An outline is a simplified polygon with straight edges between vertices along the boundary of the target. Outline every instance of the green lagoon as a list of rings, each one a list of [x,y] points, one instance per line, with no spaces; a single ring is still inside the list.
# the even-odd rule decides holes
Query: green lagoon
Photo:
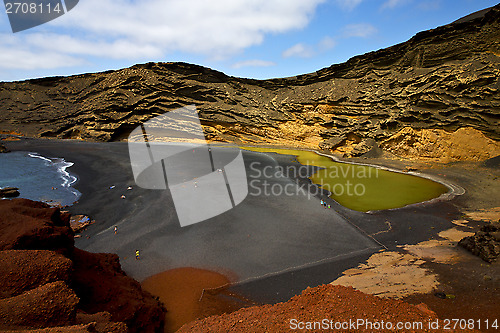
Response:
[[[395,172],[364,165],[337,162],[328,157],[309,151],[289,149],[251,147],[240,147],[243,149],[258,152],[268,152],[295,156],[297,161],[303,165],[317,166],[323,168],[310,177],[313,183],[320,185],[331,193],[330,197],[345,207],[361,212],[399,208],[408,205],[430,200],[448,192],[448,188],[442,184],[428,179],[404,173]]]

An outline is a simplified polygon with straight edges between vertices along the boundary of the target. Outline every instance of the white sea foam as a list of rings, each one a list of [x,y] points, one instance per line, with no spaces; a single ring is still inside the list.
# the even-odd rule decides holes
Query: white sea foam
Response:
[[[71,175],[66,169],[74,165],[74,163],[65,161],[64,159],[50,159],[40,155],[36,153],[29,153],[28,155],[33,158],[38,158],[46,161],[47,165],[55,167],[60,175],[62,181],[61,186],[64,187],[69,187],[77,181],[77,177]],[[76,195],[78,193],[72,192]]]

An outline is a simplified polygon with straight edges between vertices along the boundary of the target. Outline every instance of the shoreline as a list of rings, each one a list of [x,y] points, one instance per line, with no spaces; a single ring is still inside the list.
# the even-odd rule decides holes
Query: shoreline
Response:
[[[79,178],[66,170],[75,164],[63,158],[49,154],[45,156],[31,150],[27,149],[25,150],[18,150],[7,154],[5,164],[3,167],[5,171],[1,181],[7,187],[14,183],[21,193],[16,197],[44,202],[54,207],[69,207],[80,199],[81,193],[73,186]]]
[[[341,159],[336,156],[312,149],[296,147],[292,148],[281,148],[275,147],[278,149],[283,149],[308,151],[331,159],[332,161],[345,164],[365,166],[387,171],[406,175],[410,175],[430,180],[448,187],[448,192],[442,194],[438,197],[423,201],[399,207],[379,210],[373,210],[365,211],[364,213],[370,214],[375,212],[402,209],[407,207],[411,208],[412,206],[430,204],[443,200],[451,200],[455,197],[465,194],[465,189],[459,185],[446,181],[439,177],[420,172],[412,171],[406,171],[394,168],[376,164],[353,161],[348,161]],[[78,176],[72,175],[65,170],[73,165],[73,162],[68,162],[63,157],[61,163],[66,165],[62,168],[57,168],[60,173],[64,176],[75,178],[66,186],[67,180],[63,178],[64,182],[61,186],[65,187],[72,187],[71,185],[78,183]],[[37,158],[54,163],[53,159],[60,158],[58,157],[32,156],[34,154],[39,154],[36,152],[25,151],[31,158]],[[273,146],[265,145],[254,146],[260,148],[273,148]],[[82,142],[75,140],[67,140],[74,142]],[[292,153],[290,156],[297,156]],[[318,186],[320,184],[311,183]],[[335,199],[331,198],[340,205]],[[56,139],[47,139],[51,141]],[[71,204],[65,206],[71,206],[74,202]],[[228,143],[227,144],[232,145],[232,143]]]

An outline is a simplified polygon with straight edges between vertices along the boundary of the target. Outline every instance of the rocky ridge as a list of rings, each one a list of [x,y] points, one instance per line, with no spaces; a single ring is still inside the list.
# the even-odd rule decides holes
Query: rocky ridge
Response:
[[[375,143],[379,145],[405,127],[454,131],[464,127],[470,127],[497,143],[500,138],[499,124],[500,106],[500,4],[447,25],[419,33],[408,41],[385,49],[352,58],[346,62],[322,69],[314,73],[281,79],[259,80],[235,78],[204,67],[183,63],[147,63],[120,70],[66,77],[55,77],[16,82],[0,82],[0,131],[13,132],[35,137],[66,138],[100,141],[124,140],[133,129],[149,119],[179,107],[192,104],[197,106],[207,138],[216,141],[233,141],[243,143],[266,143],[327,149],[351,154],[352,149],[344,149],[362,143],[351,155],[360,155]]]

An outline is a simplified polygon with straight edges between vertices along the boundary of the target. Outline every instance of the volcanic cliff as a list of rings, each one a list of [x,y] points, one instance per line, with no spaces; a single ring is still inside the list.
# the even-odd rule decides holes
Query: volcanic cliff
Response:
[[[150,294],[142,290],[140,284],[125,274],[121,269],[118,256],[114,254],[102,253],[90,253],[74,247],[73,233],[69,223],[70,217],[69,213],[61,213],[60,208],[52,208],[46,204],[25,199],[0,200],[0,282],[0,332],[12,331],[43,332],[42,328],[59,327],[56,332],[112,332],[116,333],[155,332],[162,330],[165,310],[162,304]]]
[[[489,158],[499,154],[500,82],[500,4],[444,26],[418,33],[408,41],[388,48],[354,57],[347,61],[309,74],[280,79],[256,80],[231,77],[214,70],[186,63],[148,63],[108,72],[0,83],[0,131],[36,137],[69,138],[97,141],[125,140],[132,130],[146,120],[176,108],[192,104],[196,105],[208,140],[233,141],[243,143],[269,143],[335,150],[353,155],[363,154],[376,144],[394,153],[404,153],[409,144],[424,145],[421,149],[412,150],[409,156],[418,155],[430,144],[448,141],[440,136],[464,128],[482,139],[478,152],[493,144],[481,159]],[[422,136],[431,137],[431,142],[419,141]],[[402,129],[404,139],[396,137]],[[403,141],[409,135],[411,143]],[[465,141],[475,141],[466,136]],[[350,145],[353,149],[341,149]]]

